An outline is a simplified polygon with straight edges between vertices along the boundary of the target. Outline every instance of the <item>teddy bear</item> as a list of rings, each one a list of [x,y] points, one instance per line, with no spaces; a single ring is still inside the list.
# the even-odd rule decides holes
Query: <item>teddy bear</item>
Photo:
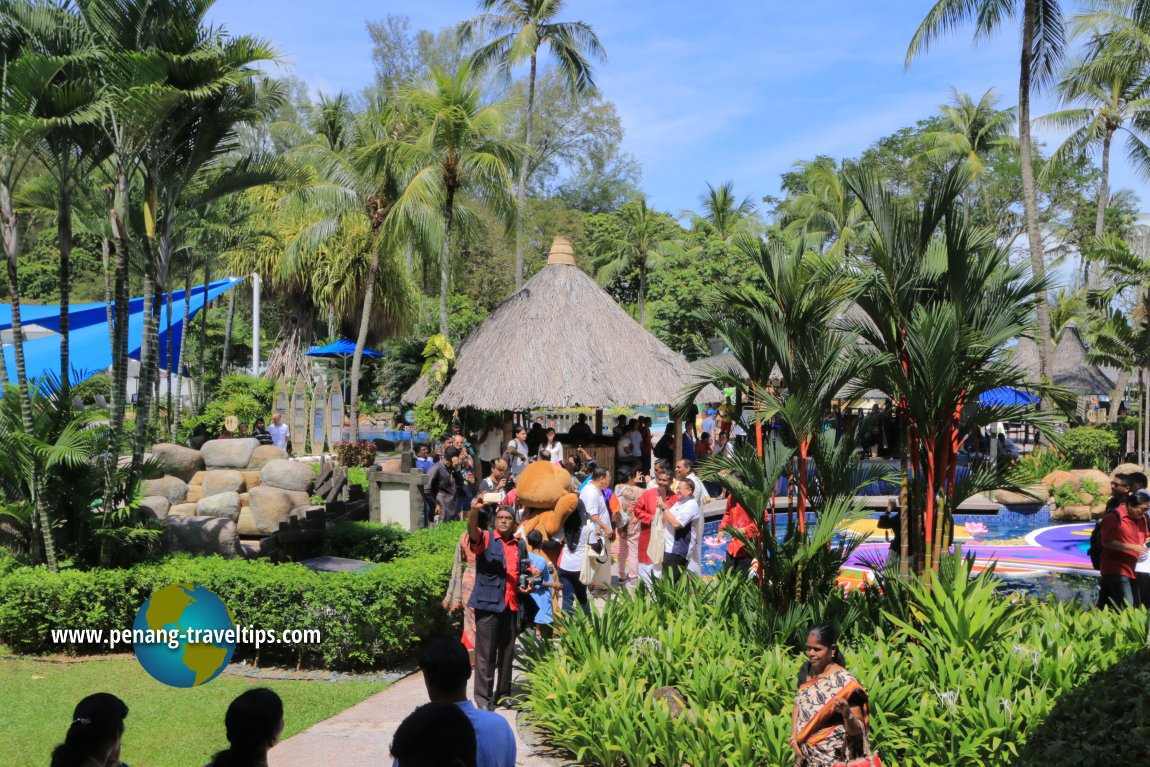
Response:
[[[516,499],[524,508],[522,527],[524,535],[537,528],[546,540],[557,536],[569,515],[578,508],[578,495],[571,491],[572,478],[569,472],[550,462],[540,460],[529,464],[518,477],[516,485]]]

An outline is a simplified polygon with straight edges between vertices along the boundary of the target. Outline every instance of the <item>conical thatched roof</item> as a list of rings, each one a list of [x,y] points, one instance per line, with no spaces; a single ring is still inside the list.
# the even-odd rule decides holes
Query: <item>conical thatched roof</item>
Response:
[[[1065,328],[1058,343],[1054,348],[1051,363],[1051,376],[1053,384],[1080,395],[1108,395],[1114,383],[1098,367],[1088,361],[1086,347],[1075,323],[1070,323]],[[1039,363],[1037,346],[1033,340],[1021,337],[1014,349],[1012,361],[1026,372],[1027,382],[1034,383],[1039,382]]]
[[[457,351],[454,374],[435,404],[445,409],[469,408],[494,411],[568,407],[628,407],[679,403],[696,375],[690,364],[644,329],[589,276],[576,266],[573,251],[567,238],[556,237],[546,266],[508,299],[465,339]],[[428,385],[422,378],[403,395],[406,402],[417,402],[427,395]],[[721,401],[722,393],[709,385],[696,401]]]

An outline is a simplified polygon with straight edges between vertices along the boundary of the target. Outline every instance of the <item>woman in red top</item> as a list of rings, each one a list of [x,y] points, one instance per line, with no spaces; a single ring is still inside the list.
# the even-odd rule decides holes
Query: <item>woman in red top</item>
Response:
[[[655,575],[656,564],[652,562],[648,552],[653,531],[652,524],[654,520],[654,533],[658,538],[658,548],[662,549],[663,531],[663,511],[678,502],[678,496],[671,491],[671,475],[664,470],[656,473],[656,487],[646,490],[634,504],[632,508],[632,515],[639,522],[638,545],[638,578],[640,582],[650,585]]]
[[[726,509],[719,526],[720,532],[725,532],[730,528],[741,531],[746,537],[752,540],[757,539],[759,532],[758,526],[747,513],[743,507],[736,502],[733,496],[728,496],[727,500]],[[749,573],[755,552],[750,549],[741,541],[733,536],[728,545],[724,562],[724,571],[731,570],[744,573]]]
[[[1137,606],[1140,602],[1136,581],[1135,566],[1140,556],[1146,553],[1146,544],[1150,538],[1150,530],[1147,523],[1147,511],[1150,506],[1150,495],[1143,489],[1127,496],[1126,502],[1104,515],[1101,525],[1102,552],[1099,570],[1101,575],[1101,606],[1118,609],[1127,606]]]

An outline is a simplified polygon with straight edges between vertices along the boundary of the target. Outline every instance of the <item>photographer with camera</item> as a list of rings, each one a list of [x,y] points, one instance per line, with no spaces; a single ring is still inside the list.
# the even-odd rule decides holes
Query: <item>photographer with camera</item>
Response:
[[[475,673],[474,696],[476,706],[482,709],[493,707],[510,694],[512,669],[518,614],[520,607],[520,572],[530,572],[526,542],[515,536],[516,523],[514,510],[507,506],[498,506],[495,516],[494,532],[481,529],[480,518],[483,512],[483,498],[473,500],[468,518],[468,536],[476,561],[475,582],[468,606],[475,612]]]
[[[509,488],[513,483],[507,470],[507,462],[500,458],[496,458],[492,463],[489,475],[480,481],[477,497],[482,501],[484,508],[492,515],[497,505],[503,502]]]

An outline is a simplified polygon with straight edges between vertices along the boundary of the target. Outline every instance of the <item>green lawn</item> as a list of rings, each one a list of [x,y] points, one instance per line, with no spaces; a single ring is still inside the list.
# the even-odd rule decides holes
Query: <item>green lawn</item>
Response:
[[[207,763],[214,752],[226,746],[224,715],[230,701],[250,686],[268,686],[285,700],[285,739],[387,687],[383,682],[269,681],[222,675],[204,686],[188,689],[171,688],[152,679],[130,655],[111,658],[65,663],[0,659],[0,699],[3,711],[0,721],[7,743],[3,760],[4,767],[46,767],[52,748],[64,738],[75,702],[96,691],[112,692],[124,700],[130,709],[123,744],[122,759],[133,767],[197,767]]]

